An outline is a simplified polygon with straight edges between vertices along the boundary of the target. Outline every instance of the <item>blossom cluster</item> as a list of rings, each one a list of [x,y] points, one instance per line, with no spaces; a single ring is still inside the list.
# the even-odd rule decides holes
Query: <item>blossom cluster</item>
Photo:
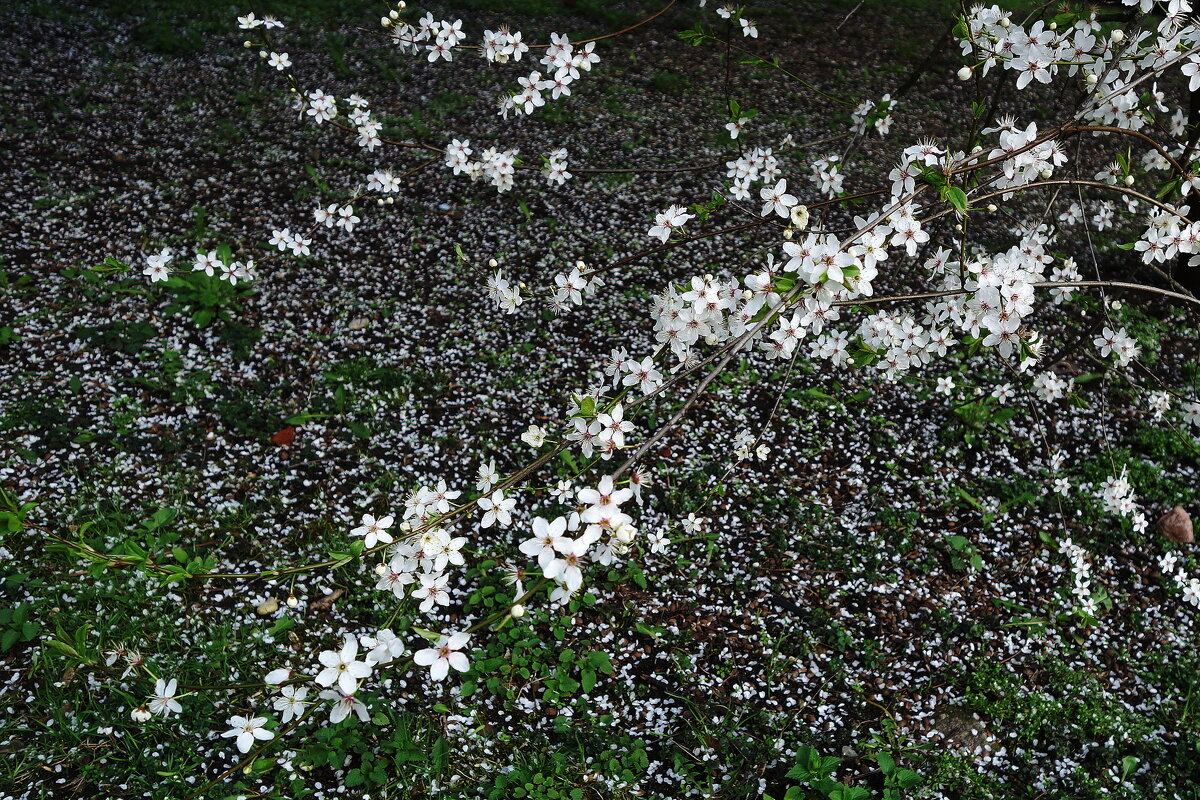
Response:
[[[1085,549],[1074,543],[1069,537],[1059,542],[1060,551],[1068,557],[1071,565],[1074,582],[1071,592],[1075,599],[1076,607],[1082,613],[1090,617],[1096,616],[1098,609],[1098,604],[1091,583],[1091,569]]]

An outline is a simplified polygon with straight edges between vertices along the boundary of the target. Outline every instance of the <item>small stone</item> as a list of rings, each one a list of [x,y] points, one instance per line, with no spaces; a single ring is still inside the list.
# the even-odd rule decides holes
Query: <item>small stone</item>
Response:
[[[350,321],[348,327],[351,330],[361,330],[365,328],[369,325],[369,320],[365,317],[359,317]]]
[[[1191,517],[1183,507],[1178,505],[1157,520],[1156,527],[1159,532],[1177,544],[1189,544],[1194,542],[1194,532]]]
[[[256,612],[260,615],[266,615],[271,614],[278,610],[279,606],[279,602],[274,598],[269,598],[264,602],[256,607]]]

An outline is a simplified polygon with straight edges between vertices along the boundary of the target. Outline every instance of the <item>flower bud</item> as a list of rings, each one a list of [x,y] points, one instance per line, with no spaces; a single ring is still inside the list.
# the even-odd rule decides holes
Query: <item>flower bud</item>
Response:
[[[998,210],[998,206],[994,203],[990,203],[987,207],[987,211],[991,212],[995,212]]]
[[[1098,83],[1098,79],[1097,75],[1093,73],[1089,73],[1085,80],[1088,86],[1093,86]]]
[[[380,23],[382,27],[389,27],[392,23],[392,19],[386,16],[381,18]]]
[[[1115,29],[1111,34],[1111,41],[1114,43],[1119,43],[1123,41],[1125,37],[1125,32],[1121,29]]]
[[[509,613],[512,618],[519,619],[525,615],[526,611],[525,607],[521,604],[514,604],[511,608]]]
[[[260,50],[259,53],[260,58],[267,59],[269,54],[266,50],[265,50]]]
[[[294,594],[290,594],[286,600],[286,604],[291,608],[296,608],[298,605],[298,600]]]
[[[487,265],[491,268],[495,268],[498,267],[498,261],[494,258],[490,258]]]
[[[246,48],[250,48],[254,45],[253,44],[250,40],[245,40],[242,45]]]
[[[1042,179],[1049,179],[1053,173],[1051,168],[1047,167],[1042,170],[1039,174]]]
[[[973,71],[970,66],[962,66],[957,73],[957,77],[962,81],[967,81],[972,77]]]
[[[1011,17],[1005,16],[999,22],[1000,26],[1006,29],[1011,26]]]
[[[381,563],[376,565],[374,569],[375,573],[381,576],[387,572],[387,566]]]
[[[1126,175],[1124,179],[1124,184],[1127,186],[1133,186],[1135,182],[1134,176],[1130,175]]]
[[[1048,26],[1050,30],[1057,30],[1058,26],[1057,22],[1051,21],[1052,22]]]
[[[394,20],[399,18],[400,15],[398,10],[393,10],[389,12],[389,17]]]

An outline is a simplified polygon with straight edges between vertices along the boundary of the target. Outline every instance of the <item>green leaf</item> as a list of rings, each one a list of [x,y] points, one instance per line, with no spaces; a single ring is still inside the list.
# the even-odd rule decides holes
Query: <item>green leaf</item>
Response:
[[[56,639],[45,642],[46,646],[78,660],[82,660],[81,656],[75,648],[68,644],[59,640]]]
[[[366,425],[355,421],[348,421],[347,426],[354,435],[365,440],[369,440],[371,437],[371,431]]]
[[[607,653],[603,651],[594,651],[588,654],[587,659],[590,665],[595,669],[606,674],[613,674],[615,670]]]
[[[939,188],[946,186],[947,180],[945,175],[940,171],[932,167],[924,166],[918,176],[925,182]]]
[[[656,626],[651,626],[641,622],[635,622],[635,629],[636,631],[654,639],[658,639],[663,633],[664,629]]]
[[[297,426],[302,425],[312,420],[324,418],[330,416],[329,414],[309,413],[303,413],[289,416],[284,422],[288,425]]]
[[[580,685],[584,693],[590,693],[597,681],[597,675],[595,671],[589,668],[583,668],[580,673]]]
[[[445,769],[448,763],[449,745],[448,741],[444,738],[439,738],[434,744],[432,749],[431,758],[436,770],[440,771]]]
[[[945,198],[955,209],[961,213],[966,213],[968,209],[968,199],[966,194],[960,187],[948,187],[945,192]]]
[[[905,769],[898,769],[893,777],[896,784],[903,788],[912,788],[920,784],[923,779],[919,774],[911,770]]]

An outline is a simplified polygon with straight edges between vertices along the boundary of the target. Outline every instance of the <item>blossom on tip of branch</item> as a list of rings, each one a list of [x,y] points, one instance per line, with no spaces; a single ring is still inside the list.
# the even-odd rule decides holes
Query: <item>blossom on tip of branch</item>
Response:
[[[665,243],[674,231],[696,216],[687,212],[683,206],[671,206],[665,211],[656,215],[655,225],[650,228],[649,235],[659,239]]]
[[[351,536],[363,536],[366,549],[373,548],[378,543],[391,543],[394,537],[387,531],[394,523],[394,517],[390,514],[377,519],[372,514],[364,514],[361,521],[361,525],[349,531]]]

